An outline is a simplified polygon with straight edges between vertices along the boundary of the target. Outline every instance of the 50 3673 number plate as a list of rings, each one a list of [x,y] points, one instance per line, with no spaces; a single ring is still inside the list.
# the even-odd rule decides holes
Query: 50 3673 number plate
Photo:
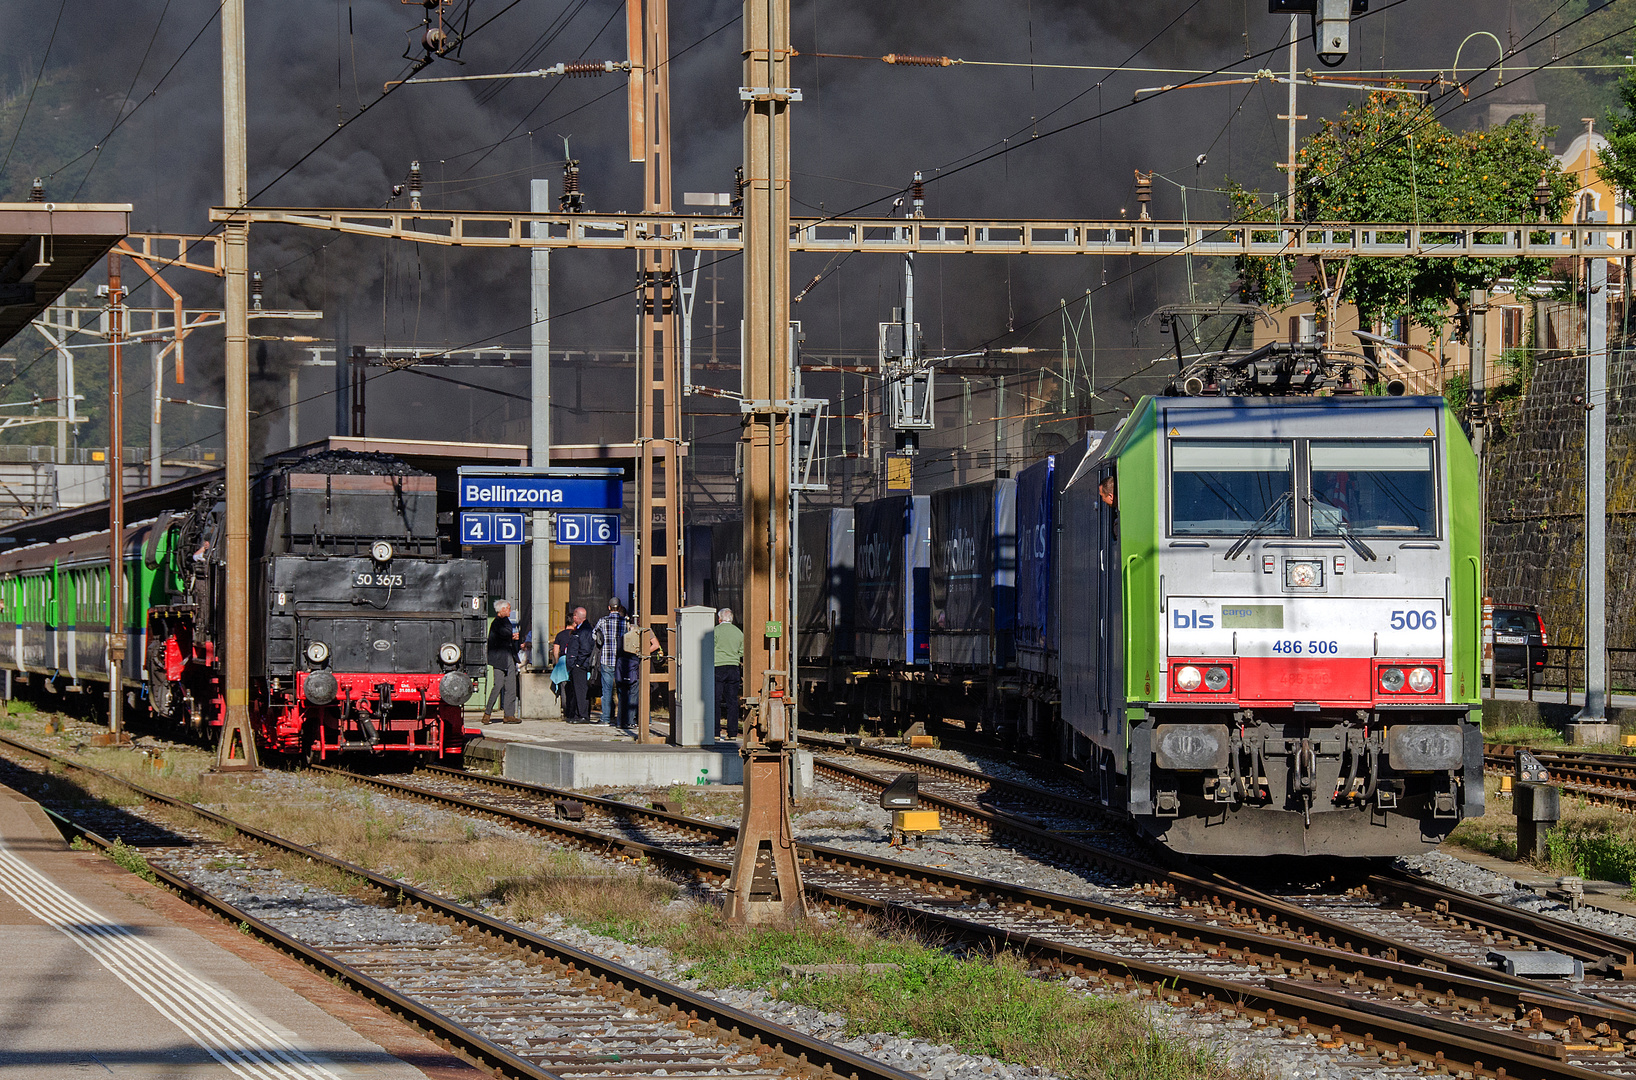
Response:
[[[404,578],[402,574],[392,573],[366,572],[353,572],[352,577],[352,587],[357,588],[395,588],[404,586]]]

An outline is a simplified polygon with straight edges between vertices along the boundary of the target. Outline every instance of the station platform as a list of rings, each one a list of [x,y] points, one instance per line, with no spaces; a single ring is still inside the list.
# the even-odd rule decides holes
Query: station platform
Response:
[[[737,740],[722,739],[696,748],[670,746],[661,742],[639,744],[630,736],[600,723],[572,724],[559,720],[524,720],[515,724],[478,724],[469,716],[465,723],[482,731],[482,739],[467,744],[467,766],[495,765],[505,778],[553,787],[577,790],[604,787],[648,787],[736,785],[742,783],[742,761]],[[811,753],[796,752],[801,785],[809,786],[813,782]]]
[[[118,867],[97,851],[70,851],[39,804],[0,785],[0,971],[0,1076],[46,1080],[99,1076],[194,1079],[235,1077],[298,1078],[309,1080],[471,1080],[485,1075],[380,1010],[299,964]]]

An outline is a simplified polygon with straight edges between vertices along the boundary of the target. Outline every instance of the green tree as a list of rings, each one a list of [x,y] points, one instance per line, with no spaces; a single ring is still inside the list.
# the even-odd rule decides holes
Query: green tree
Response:
[[[1616,90],[1619,104],[1607,110],[1603,133],[1608,143],[1600,151],[1598,173],[1601,179],[1629,200],[1636,191],[1636,71],[1628,71],[1619,78]]]
[[[1546,213],[1556,221],[1576,188],[1573,178],[1562,173],[1544,141],[1552,133],[1531,116],[1517,116],[1499,129],[1456,133],[1439,124],[1428,105],[1406,94],[1375,92],[1337,117],[1325,120],[1298,153],[1302,183],[1297,195],[1297,216],[1304,222],[1504,223],[1534,220],[1538,212],[1533,201],[1539,177],[1545,176],[1552,192]],[[1405,316],[1436,333],[1449,321],[1451,304],[1462,312],[1470,289],[1491,287],[1502,277],[1528,287],[1550,274],[1549,259],[1474,258],[1357,258],[1350,267],[1341,300],[1357,306],[1363,324]],[[1292,259],[1240,259],[1240,274],[1256,297],[1270,304],[1288,303],[1292,294]],[[1275,208],[1262,204],[1258,194],[1238,188],[1233,198],[1240,211],[1255,220],[1274,220]]]

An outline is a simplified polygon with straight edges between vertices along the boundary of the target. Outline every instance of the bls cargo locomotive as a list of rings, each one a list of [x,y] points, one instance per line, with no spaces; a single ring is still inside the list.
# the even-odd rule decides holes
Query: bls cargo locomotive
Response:
[[[1464,816],[1482,814],[1483,790],[1478,677],[1481,589],[1476,460],[1458,423],[1437,397],[1151,398],[1076,468],[1059,499],[1057,568],[1060,714],[1055,718],[1067,753],[1091,766],[1107,801],[1124,807],[1142,829],[1180,851],[1205,854],[1394,855],[1441,841]]]
[[[225,710],[223,658],[227,591],[247,588],[251,604],[250,711],[259,748],[316,761],[351,750],[435,758],[460,755],[464,738],[461,710],[483,670],[485,658],[486,570],[483,562],[446,556],[437,526],[435,479],[385,455],[324,452],[269,468],[252,485],[251,581],[242,584],[226,578],[223,486],[206,489],[189,510],[127,528],[124,573],[127,586],[127,654],[142,661],[124,667],[127,692],[144,693],[152,716],[201,735],[220,725]],[[0,665],[48,683],[107,683],[107,533],[0,554]]]
[[[853,581],[851,628],[854,656],[802,657],[803,708],[885,726],[950,718],[1085,764],[1105,802],[1129,814],[1141,830],[1180,852],[1207,855],[1288,854],[1394,856],[1435,844],[1483,805],[1479,701],[1480,563],[1475,459],[1465,435],[1440,398],[1291,395],[1285,379],[1268,395],[1144,398],[1120,426],[1007,477],[932,493],[859,503],[851,512],[853,546],[804,544],[802,556],[845,562],[846,574],[815,565],[813,584]]]

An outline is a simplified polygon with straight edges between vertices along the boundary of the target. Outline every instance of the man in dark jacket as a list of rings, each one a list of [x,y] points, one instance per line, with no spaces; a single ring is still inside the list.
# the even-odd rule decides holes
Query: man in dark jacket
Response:
[[[496,698],[499,698],[502,708],[502,723],[514,724],[522,722],[516,715],[518,656],[517,632],[510,619],[511,605],[503,600],[496,605],[495,616],[490,626],[487,641],[487,659],[493,670],[491,690],[484,711],[482,722],[489,724]]]
[[[597,647],[594,640],[592,627],[587,624],[587,609],[577,606],[572,613],[572,622],[565,650],[569,677],[569,692],[564,717],[570,722],[588,722],[590,697],[588,682],[590,673],[597,664]]]

